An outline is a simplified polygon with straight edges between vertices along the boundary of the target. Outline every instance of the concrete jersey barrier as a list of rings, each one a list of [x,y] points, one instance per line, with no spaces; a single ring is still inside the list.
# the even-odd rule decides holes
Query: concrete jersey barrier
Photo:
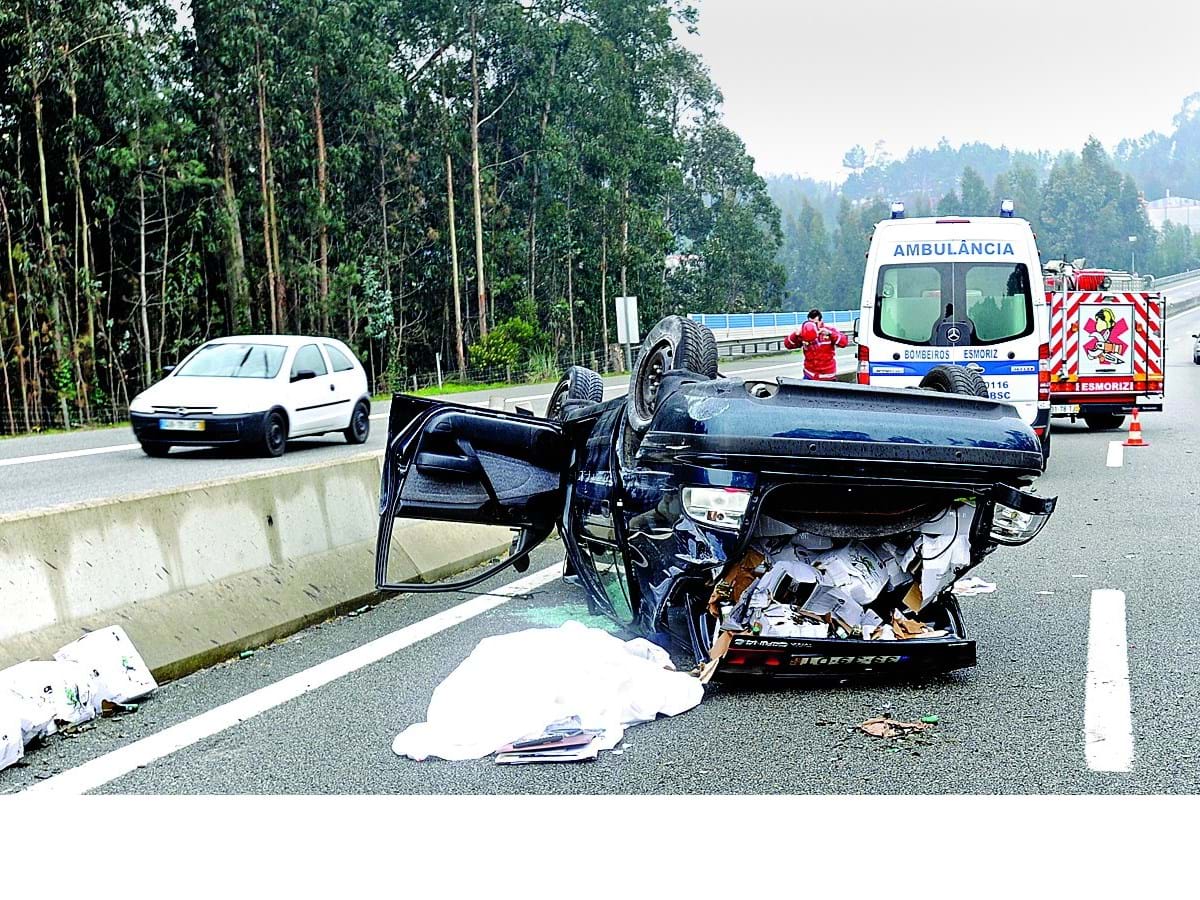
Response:
[[[192,486],[0,517],[0,667],[47,655],[87,631],[117,623],[124,627],[157,678],[168,680],[297,630],[311,623],[355,607],[374,591],[374,563],[381,453],[373,452],[347,459]],[[393,574],[397,579],[433,581],[505,552],[511,536],[508,530],[467,524],[400,521],[394,531]]]

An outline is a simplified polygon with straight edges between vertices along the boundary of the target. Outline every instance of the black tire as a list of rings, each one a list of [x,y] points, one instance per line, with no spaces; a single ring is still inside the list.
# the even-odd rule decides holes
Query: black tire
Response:
[[[366,400],[360,400],[356,405],[352,414],[349,426],[343,432],[347,443],[356,445],[366,443],[370,433],[370,407]]]
[[[172,445],[164,442],[142,441],[140,443],[141,448],[145,454],[151,457],[158,458],[166,457],[168,455]]]
[[[1085,414],[1082,417],[1089,430],[1094,431],[1111,431],[1119,429],[1124,423],[1126,417],[1121,414]]]
[[[547,406],[546,418],[553,420],[561,420],[566,409],[572,404],[584,403],[589,404],[602,402],[603,398],[603,382],[599,374],[585,367],[572,365],[568,368],[554,389]]]
[[[288,429],[286,416],[280,410],[273,410],[264,418],[263,431],[260,446],[262,453],[269,457],[278,457],[282,456],[286,448]]]
[[[989,397],[988,387],[980,375],[964,367],[956,365],[940,365],[931,369],[922,379],[919,385],[920,388],[941,392],[985,398]]]
[[[643,433],[649,428],[658,404],[658,392],[663,374],[668,371],[681,369],[689,371],[703,378],[717,378],[717,347],[715,338],[708,328],[692,320],[678,316],[668,316],[661,320],[646,336],[631,374],[627,406],[627,419],[636,432]]]

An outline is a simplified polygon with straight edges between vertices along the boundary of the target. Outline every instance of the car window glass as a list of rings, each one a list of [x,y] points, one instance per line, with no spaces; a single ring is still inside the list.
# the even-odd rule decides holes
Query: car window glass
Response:
[[[926,344],[931,340],[935,324],[942,313],[942,272],[938,267],[928,266],[904,265],[883,267],[880,272],[876,295],[877,334],[908,343]]]
[[[316,344],[307,344],[298,350],[290,372],[293,377],[302,370],[312,370],[319,376],[325,375],[327,370],[324,360]]]
[[[174,377],[187,377],[274,378],[278,373],[286,352],[286,347],[273,345],[232,343],[206,344],[174,371]]]
[[[1023,265],[1004,265],[986,264],[967,266],[964,279],[966,307],[966,315],[974,325],[977,343],[988,343],[1010,339],[1028,333],[1031,309],[1027,268]]]
[[[325,343],[324,348],[329,358],[333,371],[338,372],[352,370],[354,367],[350,361],[342,352],[332,345]]]

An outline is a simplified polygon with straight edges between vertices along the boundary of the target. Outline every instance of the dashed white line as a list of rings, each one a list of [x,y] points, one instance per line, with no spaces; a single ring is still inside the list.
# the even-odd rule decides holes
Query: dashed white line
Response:
[[[1108,447],[1106,467],[1122,467],[1123,463],[1123,445],[1121,441],[1110,441]]]
[[[394,632],[260,689],[33,785],[22,793],[83,794],[213,735],[382,659],[426,638],[455,626],[542,586],[561,575],[562,565],[557,563]]]
[[[1085,707],[1085,754],[1089,770],[1105,772],[1127,772],[1131,767],[1134,753],[1132,729],[1126,629],[1125,594],[1118,590],[1101,589],[1092,591],[1091,598]]]

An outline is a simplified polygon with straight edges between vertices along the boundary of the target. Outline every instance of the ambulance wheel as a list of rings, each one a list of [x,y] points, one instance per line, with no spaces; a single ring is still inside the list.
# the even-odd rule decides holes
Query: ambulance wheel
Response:
[[[649,428],[658,404],[662,377],[667,371],[683,369],[707,379],[717,378],[717,347],[714,335],[708,328],[693,320],[674,315],[663,318],[646,336],[631,375],[627,406],[627,420],[636,433],[642,434]]]
[[[603,382],[599,374],[583,366],[570,366],[553,391],[547,409],[546,418],[560,421],[567,409],[577,405],[598,403],[603,400]]]
[[[931,369],[920,382],[919,387],[934,391],[987,398],[989,394],[987,386],[980,375],[964,367],[956,365],[940,365]]]
[[[1115,414],[1087,414],[1082,417],[1089,430],[1094,431],[1110,431],[1119,429],[1123,424],[1125,419],[1125,415]]]

